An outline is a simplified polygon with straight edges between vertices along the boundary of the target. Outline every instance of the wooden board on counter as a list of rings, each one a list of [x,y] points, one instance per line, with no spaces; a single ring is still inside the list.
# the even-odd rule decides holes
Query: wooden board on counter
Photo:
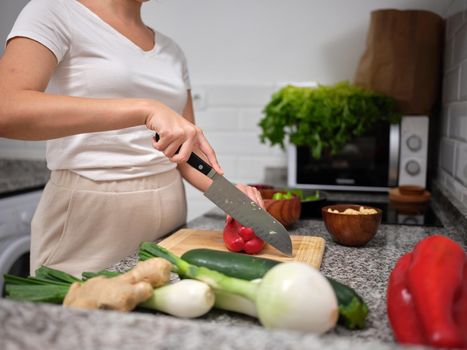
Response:
[[[158,243],[175,254],[179,256],[191,249],[204,248],[227,251],[223,241],[222,232],[216,231],[199,230],[193,229],[181,229]],[[255,256],[288,262],[289,261],[297,261],[307,263],[318,269],[320,268],[325,248],[325,241],[322,237],[311,236],[291,235],[293,250],[293,257],[287,257],[268,244],[261,253]]]

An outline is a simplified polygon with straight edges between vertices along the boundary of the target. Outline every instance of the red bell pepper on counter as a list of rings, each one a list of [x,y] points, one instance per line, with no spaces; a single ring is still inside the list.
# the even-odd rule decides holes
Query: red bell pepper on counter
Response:
[[[467,348],[465,333],[467,326],[467,275],[465,271],[466,257],[464,250],[459,244],[444,236],[434,235],[424,239],[417,244],[412,252],[405,255],[400,258],[390,275],[387,293],[387,307],[389,320],[397,340],[401,343],[427,345],[446,348]]]
[[[263,249],[265,244],[263,240],[256,236],[252,228],[242,226],[242,225],[230,216],[227,216],[224,228],[223,235],[223,239],[226,246],[230,251],[237,252],[243,251],[249,254],[257,254]]]

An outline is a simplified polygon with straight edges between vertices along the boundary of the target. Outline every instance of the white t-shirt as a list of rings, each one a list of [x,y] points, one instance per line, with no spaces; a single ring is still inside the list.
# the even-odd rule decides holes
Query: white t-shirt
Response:
[[[19,16],[7,40],[17,36],[30,38],[42,44],[52,51],[59,62],[50,82],[46,92],[63,95],[97,98],[149,98],[158,100],[181,114],[187,100],[187,89],[191,88],[184,54],[174,41],[159,32],[155,32],[156,44],[154,48],[148,51],[143,50],[100,18],[77,0],[33,0],[28,3]],[[143,125],[119,130],[82,134],[47,141],[46,157],[48,166],[51,170],[67,169],[94,180],[112,180],[127,179],[160,173],[173,169],[176,165],[168,160],[163,154],[152,147],[151,139],[154,134]]]

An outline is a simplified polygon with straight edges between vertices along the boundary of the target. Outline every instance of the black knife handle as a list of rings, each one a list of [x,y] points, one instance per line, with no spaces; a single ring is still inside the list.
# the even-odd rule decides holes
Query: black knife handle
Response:
[[[188,160],[187,161],[188,164],[205,175],[207,175],[212,171],[213,171],[212,167],[197,155],[196,154],[192,152]],[[160,137],[156,132],[154,139],[157,141],[155,142],[159,141]],[[178,154],[180,147],[179,148],[175,154]]]

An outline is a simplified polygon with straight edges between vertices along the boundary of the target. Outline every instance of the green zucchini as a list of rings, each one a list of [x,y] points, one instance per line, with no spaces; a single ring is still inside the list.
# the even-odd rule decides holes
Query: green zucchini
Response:
[[[180,257],[184,260],[194,265],[207,267],[207,268],[218,271],[229,276],[247,280],[251,280],[261,278],[273,267],[282,262],[244,254],[220,251],[209,249],[193,249],[185,253]],[[335,292],[339,307],[339,324],[349,329],[363,329],[368,311],[368,307],[363,300],[354,289],[326,276]]]
[[[193,249],[183,254],[181,258],[194,265],[207,267],[208,268],[225,274],[226,275],[246,280],[251,280],[261,278],[269,270],[280,262],[274,260],[256,257],[251,255],[207,249]]]

